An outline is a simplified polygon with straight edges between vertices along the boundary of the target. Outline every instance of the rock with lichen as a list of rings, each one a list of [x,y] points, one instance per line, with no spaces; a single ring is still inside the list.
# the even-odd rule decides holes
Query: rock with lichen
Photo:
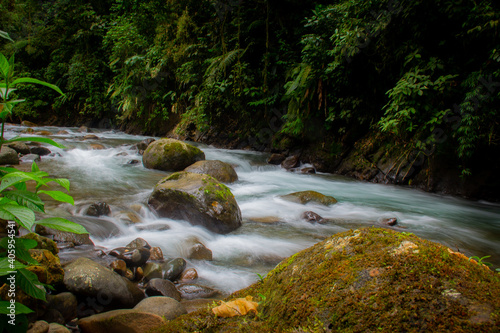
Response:
[[[247,332],[367,332],[375,331],[390,332],[494,332],[500,327],[500,275],[486,267],[469,260],[465,256],[439,244],[419,238],[413,234],[378,228],[363,228],[337,234],[284,260],[261,281],[235,293],[230,298],[252,296],[258,303],[258,315],[252,314],[230,318],[215,317],[210,308],[203,309],[167,323],[158,332],[188,332],[210,330],[215,332],[236,331],[243,326]]]

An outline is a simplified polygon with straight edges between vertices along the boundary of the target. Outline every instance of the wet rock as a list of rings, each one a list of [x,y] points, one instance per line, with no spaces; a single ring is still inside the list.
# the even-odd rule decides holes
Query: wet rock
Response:
[[[21,126],[32,127],[38,127],[38,125],[30,121],[25,120],[21,122]]]
[[[8,147],[14,149],[17,153],[25,155],[30,153],[30,149],[26,143],[20,141],[14,142],[5,145]]]
[[[77,317],[77,309],[78,303],[77,299],[75,295],[69,292],[63,292],[56,295],[47,295],[48,308],[57,310],[63,317],[66,323]]]
[[[302,218],[308,222],[313,223],[319,223],[321,224],[325,222],[323,218],[318,214],[314,212],[310,211],[307,211],[302,214]]]
[[[398,222],[397,218],[383,218],[381,221],[381,223],[389,226],[393,226],[397,224]]]
[[[60,312],[58,310],[49,308],[45,311],[44,315],[40,318],[48,323],[52,323],[65,324],[65,322],[64,318]]]
[[[115,310],[102,313],[78,320],[78,325],[82,333],[136,333],[147,332],[159,327],[165,323],[165,320],[161,317],[155,314],[143,312],[132,309],[123,309],[119,310]]]
[[[208,175],[185,172],[177,172],[161,180],[156,186],[148,201],[149,205],[159,216],[168,218],[185,220],[194,225],[201,225],[214,232],[225,234],[237,229],[241,226],[241,212],[237,203],[233,195],[227,186],[220,183],[214,178]]]
[[[182,298],[188,300],[202,298],[209,298],[217,296],[219,293],[218,291],[208,287],[190,283],[182,284],[177,286],[177,288],[181,294]]]
[[[137,149],[140,151],[145,151],[148,147],[149,145],[155,141],[157,141],[153,138],[147,138],[136,144]]]
[[[186,266],[186,261],[182,258],[175,258],[161,265],[162,270],[163,274],[163,278],[171,281],[175,281],[180,277]]]
[[[298,167],[300,164],[300,160],[298,155],[293,155],[295,156],[290,156],[285,159],[281,164],[281,167],[288,170],[291,169]]]
[[[146,168],[167,171],[179,171],[198,161],[205,159],[205,154],[198,148],[178,140],[170,139],[161,139],[151,143],[143,154],[143,163]]]
[[[147,282],[153,279],[157,278],[162,279],[163,277],[163,273],[161,265],[157,263],[150,262],[146,263],[146,264],[143,269],[144,273],[144,281]]]
[[[326,196],[318,192],[314,191],[299,191],[301,192],[296,192],[281,196],[281,198],[286,200],[298,203],[305,204],[311,202],[328,206],[337,203],[337,200],[331,196]]]
[[[136,280],[135,279],[135,275],[134,273],[131,269],[127,269],[125,272],[124,277],[129,280],[132,281]]]
[[[198,278],[198,274],[195,268],[189,268],[184,271],[179,279],[179,282],[184,283],[196,280]]]
[[[316,172],[314,168],[312,167],[305,167],[307,168],[302,168],[300,171],[301,173],[306,174],[315,174]]]
[[[136,270],[135,271],[134,276],[135,274],[135,280],[137,281],[141,281],[143,278],[144,277],[144,273],[142,267],[138,267],[134,269]]]
[[[35,132],[35,135],[50,136],[53,134],[49,131],[43,130],[41,131],[39,131]]]
[[[92,129],[91,131],[87,126],[81,126],[78,130],[79,132],[84,133],[92,133]]]
[[[46,321],[40,320],[38,320],[28,329],[26,333],[47,333],[49,330],[49,325]]]
[[[35,154],[41,156],[45,156],[51,154],[51,150],[45,147],[40,146],[30,147],[30,152],[31,154]]]
[[[181,315],[186,314],[187,312],[183,305],[173,298],[161,296],[153,296],[155,297],[150,297],[143,300],[133,308],[136,310],[155,314],[164,318],[170,320],[174,319]]]
[[[150,251],[150,260],[155,260],[159,261],[164,259],[163,254],[163,253],[160,247],[152,247]]]
[[[192,244],[188,250],[187,257],[188,259],[205,260],[209,260],[209,261],[213,259],[212,251],[209,249],[203,244],[199,242],[194,242],[194,244]]]
[[[91,145],[90,143],[90,148],[93,150],[104,150],[105,148],[105,146],[101,144],[93,143]]]
[[[146,293],[149,297],[154,296],[167,296],[179,301],[181,300],[181,295],[180,293],[172,282],[168,280],[157,278],[150,280],[145,286]]]
[[[27,128],[23,130],[22,129],[21,133],[31,134],[35,132],[34,129],[30,128]]]
[[[138,267],[144,265],[150,257],[150,251],[146,248],[139,248],[135,249],[131,248],[122,247],[116,248],[110,251],[109,255],[114,256],[122,260],[126,263],[127,267]]]
[[[140,161],[138,160],[132,159],[134,160],[129,160],[127,163],[127,165],[135,165],[140,163]]]
[[[107,304],[103,304],[100,306],[113,307],[132,307],[145,297],[144,293],[134,284],[111,270],[87,258],[79,258],[67,264],[64,268],[65,273],[64,282],[66,289],[75,294],[75,295],[95,297],[101,299],[105,299]]]
[[[58,135],[65,135],[69,134],[69,132],[65,130],[61,130],[56,133]]]
[[[71,243],[75,245],[90,245],[94,246],[93,242],[90,238],[90,234],[77,234],[69,232],[65,232],[45,227],[40,225],[36,225],[35,230],[38,234],[46,236],[51,237],[54,241],[64,243]]]
[[[85,135],[83,138],[83,140],[99,140],[99,137],[93,134],[87,134],[89,135]]]
[[[91,204],[86,211],[85,215],[97,217],[105,215],[108,216],[111,214],[111,210],[108,204],[104,202],[98,202]]]
[[[215,178],[220,182],[225,183],[232,183],[238,180],[238,177],[234,169],[230,164],[217,160],[202,160],[204,161],[199,161],[191,165],[184,169],[184,171],[196,173],[201,174],[207,174]]]
[[[0,152],[0,165],[15,165],[19,164],[19,160],[18,153],[13,149],[6,146],[2,146]]]
[[[110,264],[110,268],[117,273],[122,276],[125,276],[127,271],[127,266],[124,260],[119,259],[114,261]]]
[[[128,244],[127,243],[126,247],[132,249],[137,249],[142,248],[151,249],[151,247],[149,243],[145,240],[142,238],[136,238]]]
[[[48,333],[71,333],[71,331],[66,327],[60,324],[56,323],[50,323]]]
[[[114,215],[114,217],[128,224],[136,224],[142,222],[142,220],[140,216],[134,212],[130,211],[122,211],[117,214]]]
[[[286,156],[282,154],[278,154],[274,153],[267,159],[267,162],[268,164],[279,165],[285,160]]]

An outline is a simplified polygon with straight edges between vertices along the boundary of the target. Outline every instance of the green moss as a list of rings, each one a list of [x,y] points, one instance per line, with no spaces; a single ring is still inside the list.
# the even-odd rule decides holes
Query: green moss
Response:
[[[468,261],[465,257],[451,253],[445,246],[421,239],[412,234],[377,228],[365,228],[345,232],[334,236],[281,262],[264,280],[234,294],[231,298],[252,295],[256,300],[263,294],[258,316],[226,318],[214,318],[209,309],[204,309],[168,323],[161,331],[168,332],[208,331],[215,332],[228,332],[244,322],[256,332],[296,332],[299,328],[305,332],[361,332],[374,331],[485,332],[494,331],[500,324],[500,276],[488,269]]]

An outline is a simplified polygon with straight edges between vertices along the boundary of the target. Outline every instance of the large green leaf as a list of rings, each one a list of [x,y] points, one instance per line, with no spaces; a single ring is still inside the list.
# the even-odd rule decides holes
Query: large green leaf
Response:
[[[70,181],[68,179],[62,178],[59,178],[52,180],[57,183],[67,190],[68,192],[70,189]]]
[[[39,184],[45,185],[46,181],[41,178],[49,174],[42,172],[31,172],[31,173],[19,171],[17,172],[12,172],[7,174],[3,176],[0,185],[0,192],[4,191],[7,188],[21,182],[25,182],[31,180],[35,181]]]
[[[37,137],[14,137],[14,138],[4,141],[4,143],[9,143],[19,141],[26,141],[37,142],[46,143],[61,149],[65,148],[66,147],[62,145],[49,138]]]
[[[13,219],[17,221],[20,225],[30,231],[35,222],[35,216],[34,212],[30,209],[16,204],[4,204],[0,206],[0,215],[8,216],[9,213],[15,218],[8,218],[9,221]],[[0,216],[1,218],[5,218]]]
[[[2,257],[4,258],[0,258],[0,276],[4,276],[8,274],[11,274],[11,272],[20,269],[25,268],[26,266],[20,262],[16,260],[12,263],[12,267],[11,264],[8,258],[6,257]]]
[[[47,195],[58,201],[63,202],[69,203],[72,205],[74,205],[74,201],[73,197],[63,192],[59,191],[51,191],[40,190],[38,193]]]
[[[17,85],[17,84],[24,83],[37,84],[45,86],[50,88],[56,91],[62,95],[65,95],[57,86],[37,79],[29,78],[25,77],[23,78],[18,78],[14,80],[11,84],[13,87]]]
[[[5,56],[1,53],[0,54],[0,76],[1,74],[2,78],[6,78],[8,76],[9,70],[9,62]]]
[[[24,305],[20,303],[16,302],[15,305],[15,313],[16,315],[21,314],[25,314],[32,313],[33,311]],[[10,314],[10,309],[7,308],[12,304],[8,301],[0,301],[0,314]]]
[[[87,230],[82,226],[66,219],[57,217],[47,218],[37,221],[36,224],[62,231],[75,233],[78,234],[88,234]]]
[[[10,191],[6,191],[2,194],[6,197],[18,203],[19,205],[24,206],[36,212],[44,212],[44,203],[37,194],[29,191],[23,190],[14,190]]]
[[[30,271],[25,268],[21,268],[16,275],[17,279],[16,280],[17,285],[27,294],[37,299],[42,299],[40,300],[46,301],[46,291],[42,283],[38,279],[37,275]]]

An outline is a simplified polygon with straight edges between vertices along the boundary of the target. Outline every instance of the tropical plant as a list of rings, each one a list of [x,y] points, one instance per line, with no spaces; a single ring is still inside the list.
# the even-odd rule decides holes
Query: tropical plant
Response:
[[[17,237],[19,228],[23,228],[33,232],[35,225],[39,225],[62,231],[78,233],[88,233],[83,226],[62,218],[52,217],[37,219],[36,215],[45,213],[44,202],[40,196],[44,195],[60,202],[74,204],[73,198],[68,194],[58,190],[47,189],[50,183],[55,183],[69,191],[70,182],[66,179],[58,178],[48,178],[49,174],[40,170],[34,162],[29,173],[8,167],[0,167],[0,218],[6,222],[7,236],[0,241],[0,281],[17,287],[35,299],[45,300],[46,289],[51,287],[40,282],[35,274],[27,268],[39,263],[30,256],[29,250],[37,245],[36,241]],[[31,137],[27,138],[17,137],[6,140],[4,136],[6,118],[11,115],[14,107],[25,100],[12,98],[17,86],[23,84],[39,84],[53,89],[62,94],[61,90],[56,86],[46,82],[26,77],[16,78],[14,74],[14,55],[8,59],[0,53],[0,114],[1,122],[0,149],[3,144],[19,141],[34,141],[48,143],[61,148],[62,146],[50,139]],[[29,308],[15,301],[16,290],[8,294],[10,301],[0,301],[0,330],[8,329],[8,331],[25,332],[28,324],[26,314],[32,312]],[[0,37],[13,41],[6,32],[0,31]],[[28,190],[28,183],[35,183],[34,190]]]

